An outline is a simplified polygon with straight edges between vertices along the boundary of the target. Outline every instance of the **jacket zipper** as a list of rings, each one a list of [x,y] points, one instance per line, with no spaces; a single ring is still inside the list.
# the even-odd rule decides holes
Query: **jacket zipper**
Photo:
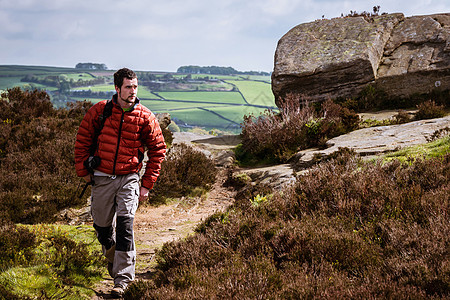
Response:
[[[113,174],[111,175],[115,175],[115,170],[117,161],[118,153],[120,145],[121,134],[122,126],[122,125],[124,121],[124,116],[125,112],[123,110],[122,112],[121,121],[120,121],[118,137],[117,144],[116,152],[115,154],[113,168]]]

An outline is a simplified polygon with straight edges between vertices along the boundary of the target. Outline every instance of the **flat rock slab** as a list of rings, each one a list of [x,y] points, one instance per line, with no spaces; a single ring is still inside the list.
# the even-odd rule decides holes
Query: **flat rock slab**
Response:
[[[423,120],[397,125],[373,127],[358,130],[331,139],[326,143],[329,147],[323,150],[315,149],[309,149],[299,152],[296,156],[297,165],[306,167],[312,164],[315,156],[327,156],[337,151],[342,147],[346,147],[352,149],[362,156],[377,155],[398,150],[407,147],[426,143],[428,138],[432,136],[435,131],[443,128],[450,127],[450,115],[442,118]]]

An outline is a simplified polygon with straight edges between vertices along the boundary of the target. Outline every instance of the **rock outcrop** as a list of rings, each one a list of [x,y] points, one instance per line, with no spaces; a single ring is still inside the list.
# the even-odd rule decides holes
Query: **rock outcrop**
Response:
[[[425,93],[437,88],[442,89],[450,89],[450,13],[422,16],[405,17],[400,13],[375,16],[371,21],[361,17],[336,18],[329,20],[325,19],[299,25],[293,28],[280,39],[276,50],[272,78],[272,89],[278,105],[278,98],[288,93],[304,95],[314,100],[323,100],[329,98],[357,96],[367,85],[371,84],[392,96],[406,97],[415,93]]]
[[[348,148],[354,150],[359,156],[371,157],[398,150],[403,148],[427,143],[428,139],[432,137],[435,132],[446,128],[450,128],[450,115],[442,118],[423,120],[416,121],[398,125],[383,126],[360,129],[334,138],[327,141],[327,148],[322,150],[316,149],[309,149],[298,152],[291,162],[296,165],[296,169],[301,170],[309,167],[316,162],[316,157],[327,157],[342,148]]]

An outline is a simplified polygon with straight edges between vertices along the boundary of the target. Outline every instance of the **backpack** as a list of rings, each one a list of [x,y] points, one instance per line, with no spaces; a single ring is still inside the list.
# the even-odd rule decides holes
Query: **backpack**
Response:
[[[84,165],[91,174],[93,174],[95,169],[100,165],[100,157],[94,155],[97,149],[98,145],[98,138],[104,126],[105,122],[108,117],[112,115],[113,104],[112,100],[108,100],[105,106],[102,114],[98,117],[99,123],[99,127],[94,129],[94,136],[92,144],[90,148],[90,155],[84,163]],[[93,185],[93,180],[86,183],[79,197],[81,200],[86,190],[89,185]]]
[[[98,118],[99,122],[99,126],[98,128],[94,128],[94,137],[91,145],[89,150],[90,154],[88,158],[84,163],[84,165],[88,170],[91,174],[93,174],[96,167],[97,168],[100,164],[100,157],[94,155],[98,147],[98,138],[104,126],[105,122],[108,117],[112,115],[113,104],[112,100],[108,100],[101,115]]]
[[[108,100],[104,108],[103,112],[98,118],[99,122],[99,126],[98,128],[94,128],[94,136],[92,144],[90,148],[90,156],[94,156],[96,149],[97,151],[98,143],[98,138],[104,126],[105,122],[108,117],[112,115],[113,103],[112,99]]]

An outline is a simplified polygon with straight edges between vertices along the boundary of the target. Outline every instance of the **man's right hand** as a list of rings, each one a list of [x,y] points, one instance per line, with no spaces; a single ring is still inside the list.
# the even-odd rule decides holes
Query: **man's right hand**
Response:
[[[83,177],[83,179],[88,183],[92,181],[92,175],[90,174]]]

